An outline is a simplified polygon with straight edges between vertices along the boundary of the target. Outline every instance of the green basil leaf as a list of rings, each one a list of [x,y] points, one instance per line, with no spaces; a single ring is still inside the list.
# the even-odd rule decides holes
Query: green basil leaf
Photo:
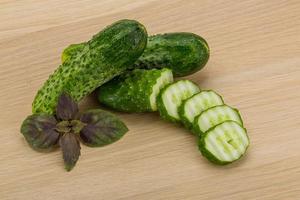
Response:
[[[67,93],[63,92],[59,97],[56,109],[56,114],[59,119],[64,120],[70,120],[75,118],[77,113],[78,113],[78,106],[77,104]]]
[[[65,169],[68,171],[72,170],[79,158],[80,154],[80,150],[81,148],[78,140],[76,135],[72,133],[66,133],[62,135],[59,141],[59,144],[61,148],[63,153],[63,157],[65,166]]]
[[[27,117],[23,122],[21,128],[21,132],[24,136],[26,140],[33,149],[38,150],[49,150],[53,149],[56,145],[58,141],[60,135],[55,129],[57,121],[56,120],[52,115],[44,114],[40,113],[42,114],[34,114]]]
[[[88,146],[95,147],[99,147],[110,144],[120,139],[128,130],[128,129],[124,123],[114,115],[108,112],[104,111],[100,109],[92,109],[94,110],[89,110],[83,113],[80,118],[81,122],[85,123],[86,125],[80,132],[80,137],[84,143]]]

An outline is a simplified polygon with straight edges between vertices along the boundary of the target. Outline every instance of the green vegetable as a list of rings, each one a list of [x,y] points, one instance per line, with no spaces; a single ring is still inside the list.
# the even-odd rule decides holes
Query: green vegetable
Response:
[[[172,70],[165,68],[163,69],[154,69],[150,70],[140,69],[136,69],[132,71],[118,77],[101,86],[98,91],[98,98],[100,102],[109,107],[119,111],[130,112],[148,112],[157,110],[156,98],[162,88],[173,81]]]
[[[169,33],[158,35],[150,36],[148,39],[147,47],[142,55],[135,64],[136,67],[148,68],[156,68],[169,67],[173,70],[174,76],[185,76],[193,73],[203,68],[207,62],[209,58],[209,48],[207,42],[201,37],[195,34],[191,33],[183,33]]]
[[[148,69],[157,68],[162,68],[167,67],[173,70],[174,76],[185,76],[193,73],[200,70],[204,67],[207,62],[209,58],[209,48],[207,42],[201,37],[195,34],[191,33],[180,32],[178,33],[169,33],[150,36],[148,39],[147,47],[141,57],[140,57],[132,68],[144,68]],[[85,43],[71,45],[64,50],[62,56],[63,63],[65,60],[70,58],[79,51],[82,51],[85,45]]]
[[[63,63],[68,59],[72,57],[76,57],[76,54],[81,52],[84,48],[86,44],[85,41],[84,43],[74,44],[69,45],[67,48],[65,48],[61,56],[62,63]]]
[[[209,129],[223,122],[230,120],[235,121],[242,126],[243,126],[243,122],[239,112],[237,109],[229,107],[230,106],[224,105],[220,105],[218,106],[212,107],[204,111],[198,116],[195,118],[194,123],[194,132],[200,135],[202,135],[202,133],[204,133]]]
[[[179,106],[181,105],[184,100],[199,92],[200,90],[196,84],[191,81],[187,80],[180,80],[168,85],[163,89],[161,91],[157,99],[157,106],[161,117],[166,120],[174,122],[178,122],[180,121],[180,117],[178,111]]]
[[[77,102],[101,85],[126,71],[128,67],[132,65],[143,52],[147,41],[147,34],[145,29],[141,24],[136,21],[130,20],[121,20],[109,26],[94,36],[91,40],[87,42],[82,51],[76,54],[71,59],[67,59],[49,78],[38,92],[33,103],[33,113],[43,113],[54,114],[59,94],[60,95],[64,91],[70,94],[73,99]]]
[[[223,105],[224,103],[222,97],[215,92],[211,90],[206,90],[196,94],[189,98],[184,101],[183,102],[179,108],[179,113],[181,120],[185,126],[189,129],[192,129],[194,120],[196,116],[197,116],[202,112],[207,109],[218,105]]]
[[[247,135],[246,129],[244,128],[238,123],[234,121],[224,121],[224,122],[211,128],[206,132],[199,139],[199,150],[201,151],[202,155],[206,157],[210,161],[216,164],[223,165],[228,164],[241,158],[245,153],[249,145],[249,139]]]

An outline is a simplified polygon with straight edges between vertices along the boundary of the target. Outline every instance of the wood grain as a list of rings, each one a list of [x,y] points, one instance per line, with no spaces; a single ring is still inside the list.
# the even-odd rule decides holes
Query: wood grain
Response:
[[[246,0],[242,1],[200,0],[149,0],[145,1],[133,0],[88,0],[48,1],[26,0],[21,1],[4,0],[0,1],[0,106],[1,110],[0,131],[0,200],[36,200],[41,199],[48,200],[107,199],[114,200],[151,199],[159,200],[204,199],[249,200],[258,199],[269,200],[293,200],[300,199],[300,31],[300,0]],[[31,111],[31,103],[37,90],[59,64],[61,51],[69,44],[86,40],[107,25],[121,18],[132,18],[140,21],[147,27],[149,34],[177,31],[195,32],[206,38],[211,48],[211,58],[206,68],[200,72],[189,77],[203,88],[212,88],[222,94],[227,103],[240,109],[251,140],[251,146],[246,157],[239,162],[225,167],[217,167],[207,162],[198,152],[195,138],[183,128],[160,120],[157,114],[118,114],[128,124],[130,131],[121,141],[103,148],[94,148],[82,147],[82,155],[75,169],[71,173],[64,172],[60,150],[48,154],[38,153],[29,148],[19,131],[20,123]],[[82,108],[99,107],[92,95],[82,104]]]

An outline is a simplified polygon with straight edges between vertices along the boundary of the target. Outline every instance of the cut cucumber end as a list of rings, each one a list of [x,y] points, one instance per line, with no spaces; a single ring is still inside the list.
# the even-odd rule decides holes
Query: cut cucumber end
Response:
[[[221,96],[212,90],[204,90],[192,96],[184,101],[180,107],[179,110],[180,117],[183,123],[188,129],[192,129],[195,117],[202,113],[203,111],[215,106],[224,104],[224,102]]]
[[[234,121],[243,126],[243,124],[242,119],[238,110],[227,105],[217,105],[219,106],[212,107],[204,111],[199,115],[195,118],[193,130],[194,130],[200,135],[205,132],[209,129],[221,123],[229,120]]]
[[[156,100],[159,93],[161,89],[165,87],[168,83],[169,84],[173,82],[173,77],[172,70],[165,68],[164,68],[162,73],[161,74],[161,75],[157,80],[155,85],[153,86],[151,95],[150,96],[150,104],[153,111],[157,111],[157,107]]]
[[[157,102],[159,112],[162,118],[171,121],[178,122],[180,121],[180,117],[178,111],[179,106],[181,105],[184,100],[199,92],[200,90],[196,84],[191,81],[187,80],[180,80],[168,85],[163,89],[161,91],[158,97]]]
[[[245,153],[249,145],[249,140],[246,129],[244,128],[238,123],[234,121],[226,121],[222,123],[211,128],[206,132],[202,136],[199,140],[199,150],[201,151],[202,155],[206,157],[210,161],[216,164],[223,165],[231,163],[241,158]]]

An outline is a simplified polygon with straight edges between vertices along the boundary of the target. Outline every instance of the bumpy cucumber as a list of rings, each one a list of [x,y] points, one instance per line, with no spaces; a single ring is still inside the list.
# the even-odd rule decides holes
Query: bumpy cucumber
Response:
[[[68,46],[68,47],[64,49],[62,54],[61,57],[62,63],[63,63],[68,59],[69,59],[74,56],[76,56],[76,54],[81,52],[84,48],[86,44],[85,42],[77,44],[72,44]]]
[[[136,69],[132,71],[118,77],[99,87],[98,92],[98,100],[103,104],[109,107],[119,111],[132,112],[148,112],[157,110],[156,98],[162,88],[173,81],[172,70],[165,68],[163,69],[154,69],[150,70],[140,69]]]
[[[163,89],[161,91],[157,99],[157,105],[160,116],[164,119],[169,121],[178,122],[180,121],[180,117],[178,111],[179,106],[181,105],[184,100],[199,92],[200,90],[196,84],[188,80],[180,80],[168,85]]]
[[[209,129],[225,121],[226,121],[230,120],[235,121],[242,126],[243,126],[243,122],[239,112],[237,109],[229,107],[230,106],[224,105],[220,105],[218,106],[212,107],[204,111],[198,116],[195,118],[194,123],[193,131],[198,134],[201,135]]]
[[[249,140],[246,129],[244,128],[238,123],[234,121],[226,121],[222,123],[211,128],[206,132],[199,139],[199,150],[201,151],[202,155],[212,162],[216,164],[223,165],[228,164],[241,158],[245,153],[249,145]]]
[[[145,28],[139,22],[132,20],[121,20],[109,26],[94,36],[91,40],[86,43],[81,51],[72,57],[72,59],[67,59],[49,78],[38,92],[33,103],[33,113],[46,113],[53,114],[57,103],[58,96],[64,91],[71,95],[74,100],[78,101],[101,85],[126,71],[128,67],[133,65],[133,64],[142,53],[147,43],[147,34]]]
[[[203,68],[207,62],[209,58],[209,48],[207,42],[201,37],[195,34],[191,33],[186,33],[183,32],[179,33],[169,33],[156,35],[148,37],[148,43],[146,48],[144,52],[137,62],[135,63],[136,67],[149,68],[154,68],[169,67],[173,70],[174,76],[185,76],[193,73]]]
[[[169,33],[150,36],[148,39],[147,47],[142,55],[137,61],[132,68],[143,68],[147,69],[168,67],[168,68],[172,69],[174,76],[185,76],[193,73],[203,68],[207,62],[209,58],[209,47],[206,41],[201,37],[195,34],[191,33],[180,32],[178,33]],[[82,51],[85,43],[71,45],[64,50],[62,57],[63,61],[69,58],[77,52],[75,51]]]
[[[204,90],[200,92],[185,100],[179,108],[179,113],[181,120],[185,126],[190,130],[193,126],[194,118],[199,115],[202,111],[206,110],[211,107],[224,104],[222,97],[215,92],[211,90]]]

